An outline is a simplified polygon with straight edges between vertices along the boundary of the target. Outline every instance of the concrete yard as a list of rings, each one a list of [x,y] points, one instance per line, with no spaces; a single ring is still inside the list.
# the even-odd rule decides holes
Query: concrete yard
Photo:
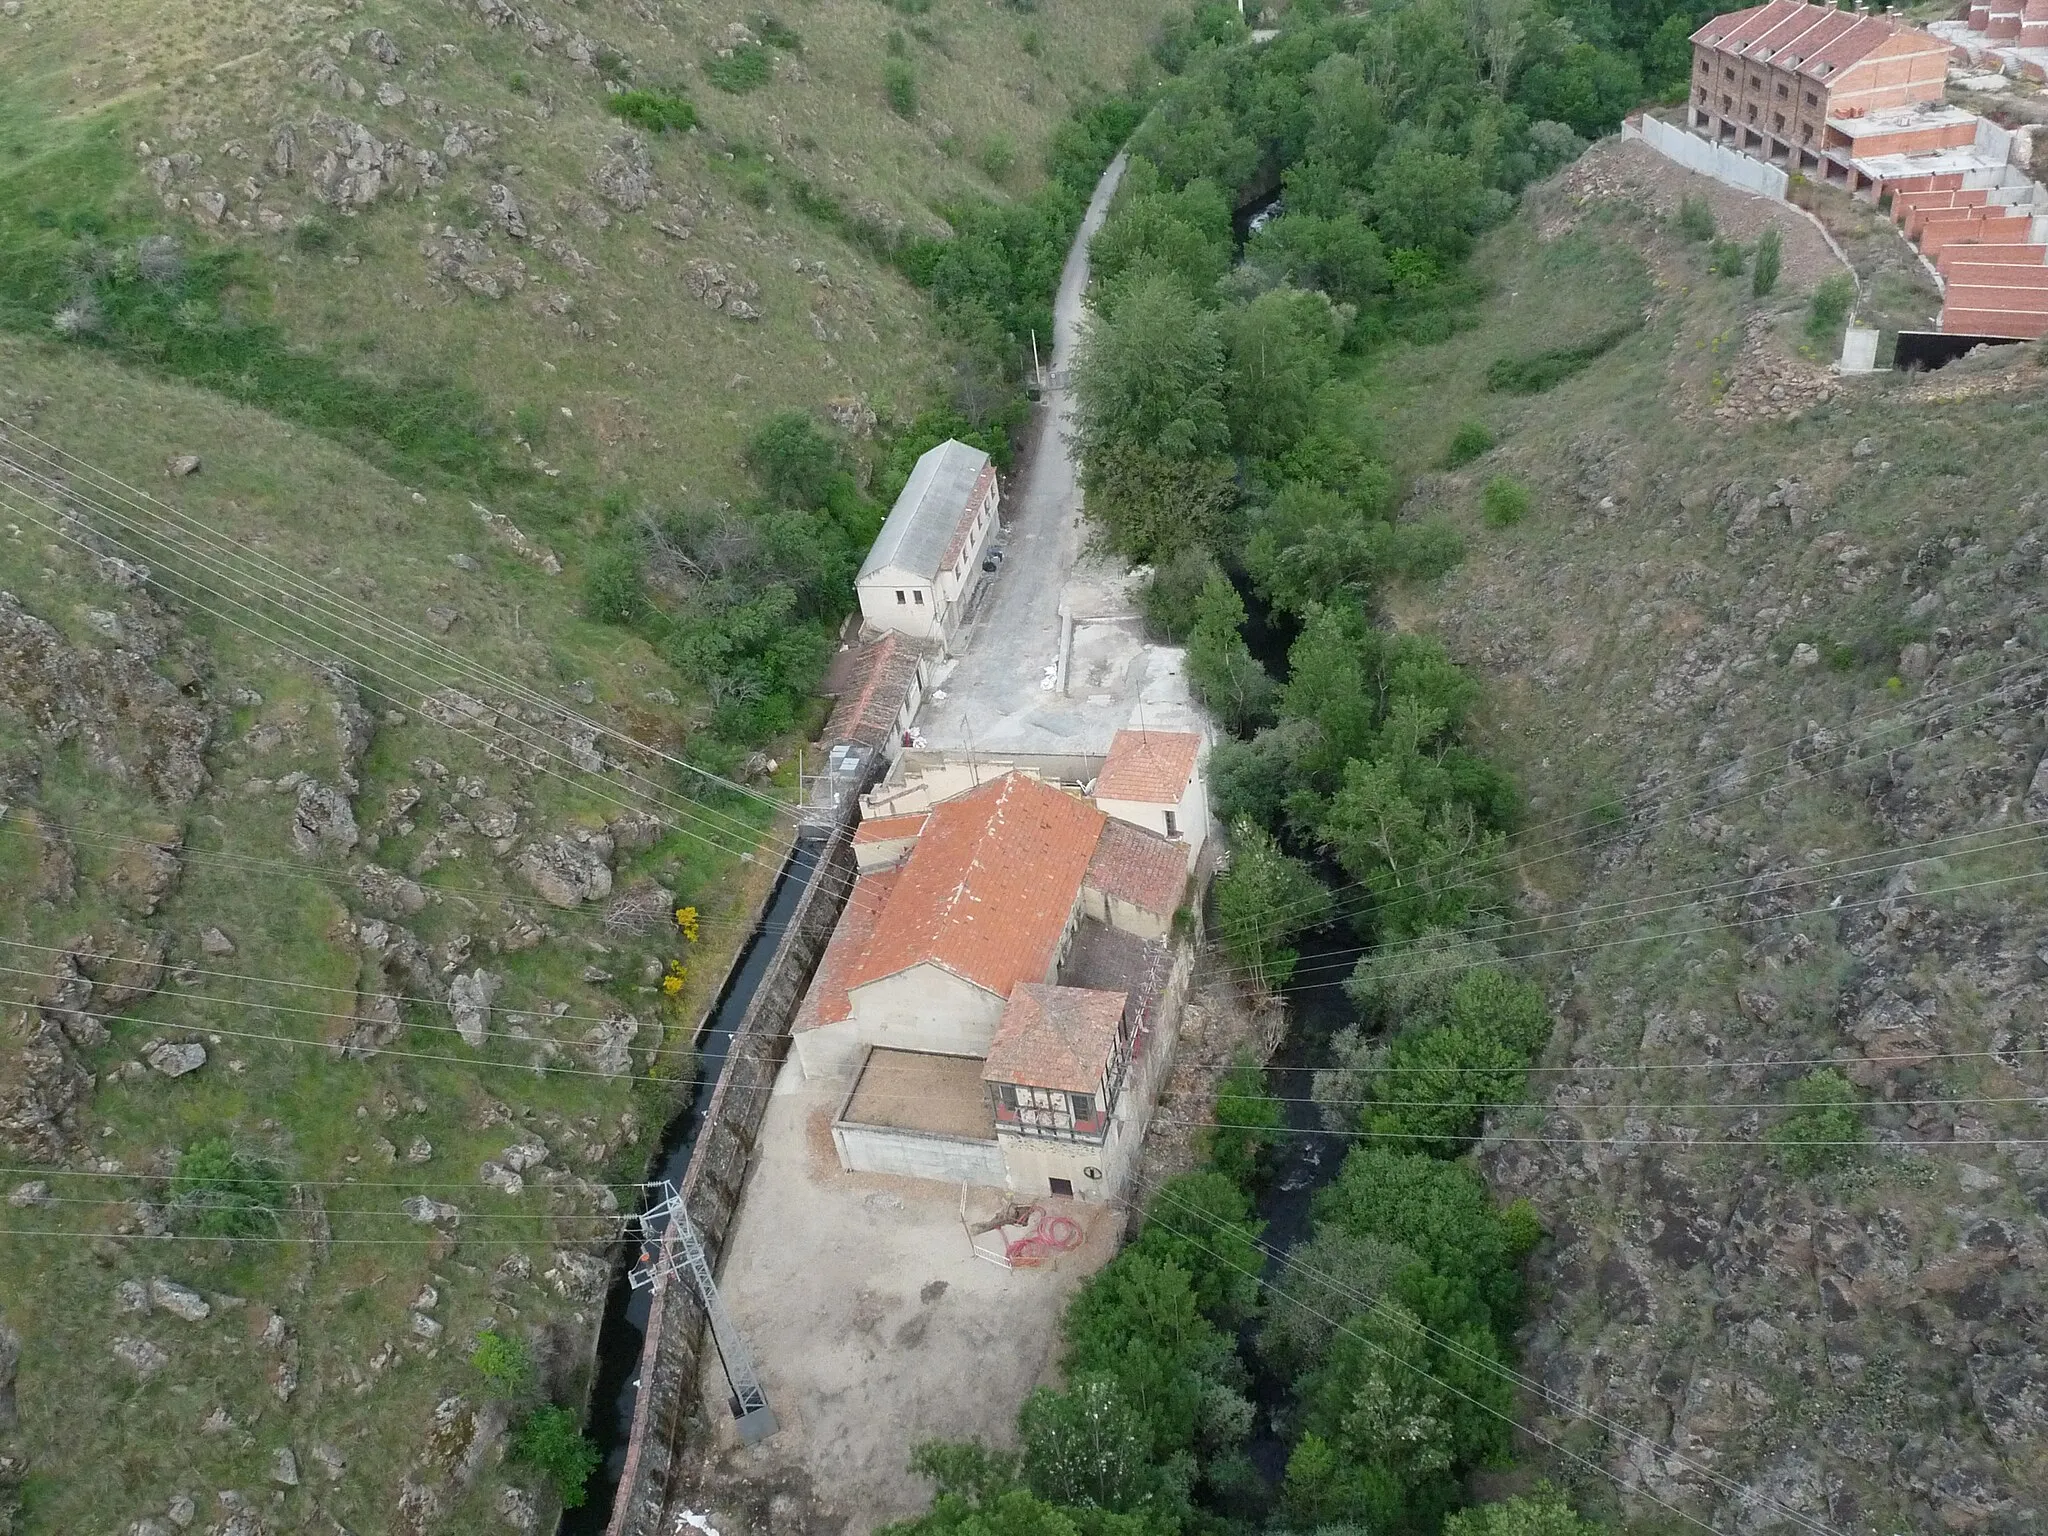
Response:
[[[974,1438],[1014,1446],[1016,1409],[1053,1365],[1064,1304],[1082,1279],[1113,1255],[1124,1222],[1119,1206],[1048,1201],[1083,1223],[1086,1241],[1042,1268],[1007,1270],[972,1254],[961,1220],[959,1186],[841,1171],[828,1130],[849,1083],[806,1083],[793,1057],[779,1077],[746,1192],[727,1240],[718,1280],[729,1309],[749,1343],[780,1432],[754,1448],[736,1444],[716,1352],[708,1349],[700,1390],[718,1441],[689,1479],[714,1515],[741,1516],[773,1497],[789,1515],[801,1507],[802,1525],[776,1520],[776,1528],[858,1536],[927,1508],[930,1489],[906,1467],[911,1449],[924,1440]],[[970,1190],[968,1214],[986,1218],[1007,1200],[998,1190]]]

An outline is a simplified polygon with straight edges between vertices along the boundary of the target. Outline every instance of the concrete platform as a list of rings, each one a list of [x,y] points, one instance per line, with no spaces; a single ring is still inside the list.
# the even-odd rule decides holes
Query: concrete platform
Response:
[[[746,1338],[781,1430],[757,1447],[739,1446],[713,1350],[700,1383],[703,1412],[720,1443],[679,1471],[690,1507],[718,1512],[776,1497],[798,1501],[805,1531],[863,1536],[883,1524],[924,1512],[930,1489],[906,1467],[910,1448],[929,1438],[978,1439],[1013,1447],[1016,1412],[1033,1387],[1050,1380],[1064,1306],[1079,1282],[1112,1257],[1125,1220],[1120,1206],[1043,1201],[1084,1225],[1085,1242],[1041,1268],[1008,1270],[974,1256],[961,1221],[961,1189],[921,1180],[842,1172],[831,1138],[830,1121],[846,1094],[846,1082],[806,1084],[793,1058],[779,1075],[746,1191],[727,1242],[718,1280],[727,1305]],[[984,1218],[1009,1202],[998,1191],[972,1190],[966,1196],[969,1217]]]

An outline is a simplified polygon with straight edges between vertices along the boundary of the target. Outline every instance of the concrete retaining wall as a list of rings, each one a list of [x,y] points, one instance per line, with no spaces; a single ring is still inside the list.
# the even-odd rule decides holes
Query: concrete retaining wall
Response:
[[[1719,144],[1711,143],[1687,131],[1646,114],[1637,122],[1625,122],[1622,129],[1623,137],[1637,137],[1674,162],[1737,189],[1784,201],[1789,178],[1785,171]]]
[[[1006,1184],[1005,1162],[997,1140],[991,1139],[986,1142],[914,1130],[839,1121],[831,1129],[843,1166],[852,1171],[896,1175],[1001,1188]]]
[[[738,1027],[697,1139],[681,1192],[715,1266],[741,1193],[749,1158],[788,1044],[790,1023],[838,918],[856,874],[849,823],[836,826],[805,893],[791,915],[785,936]],[[652,1300],[635,1421],[607,1536],[661,1536],[675,1451],[694,1403],[705,1318],[700,1300],[687,1280],[660,1284]]]

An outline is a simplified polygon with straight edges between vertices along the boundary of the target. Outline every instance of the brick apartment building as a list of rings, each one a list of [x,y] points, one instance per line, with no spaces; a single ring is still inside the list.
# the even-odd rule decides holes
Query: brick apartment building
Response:
[[[1950,49],[1926,33],[1885,19],[1796,0],[1771,0],[1762,5],[1714,17],[1691,35],[1694,57],[1689,120],[1694,131],[1757,158],[1839,181],[1851,158],[1871,153],[1914,153],[1972,142],[1975,118],[1941,106]],[[1883,144],[1858,142],[1882,127]]]

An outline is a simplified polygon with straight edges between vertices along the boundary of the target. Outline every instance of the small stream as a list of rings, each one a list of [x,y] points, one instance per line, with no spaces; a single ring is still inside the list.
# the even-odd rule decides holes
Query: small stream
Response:
[[[1357,949],[1357,940],[1348,927],[1338,924],[1299,937],[1299,969],[1305,979],[1285,989],[1289,1026],[1266,1070],[1266,1088],[1282,1101],[1284,1133],[1275,1151],[1270,1178],[1256,1200],[1255,1215],[1266,1224],[1263,1241],[1283,1254],[1308,1236],[1313,1197],[1335,1177],[1355,1138],[1325,1132],[1319,1112],[1309,1100],[1314,1069],[1328,1062],[1330,1041],[1338,1031],[1355,1021],[1356,1011],[1342,984],[1351,972],[1341,959]],[[1264,1479],[1277,1487],[1284,1474],[1289,1447],[1274,1428],[1274,1414],[1288,1405],[1291,1381],[1268,1370],[1255,1349],[1256,1324],[1239,1332],[1240,1354],[1251,1373],[1249,1394],[1259,1417],[1245,1450]],[[1268,1259],[1263,1275],[1270,1284],[1281,1271],[1279,1256]]]
[[[800,840],[783,868],[760,920],[735,961],[697,1043],[694,1091],[666,1125],[645,1177],[649,1182],[665,1179],[680,1187],[694,1148],[698,1129],[720,1076],[732,1038],[778,948],[824,848],[820,840]],[[586,1503],[562,1514],[557,1536],[598,1536],[608,1525],[623,1470],[639,1392],[639,1372],[653,1292],[630,1288],[626,1274],[639,1249],[631,1243],[624,1250],[607,1297],[597,1343],[597,1368],[588,1433],[605,1457],[589,1483]]]

